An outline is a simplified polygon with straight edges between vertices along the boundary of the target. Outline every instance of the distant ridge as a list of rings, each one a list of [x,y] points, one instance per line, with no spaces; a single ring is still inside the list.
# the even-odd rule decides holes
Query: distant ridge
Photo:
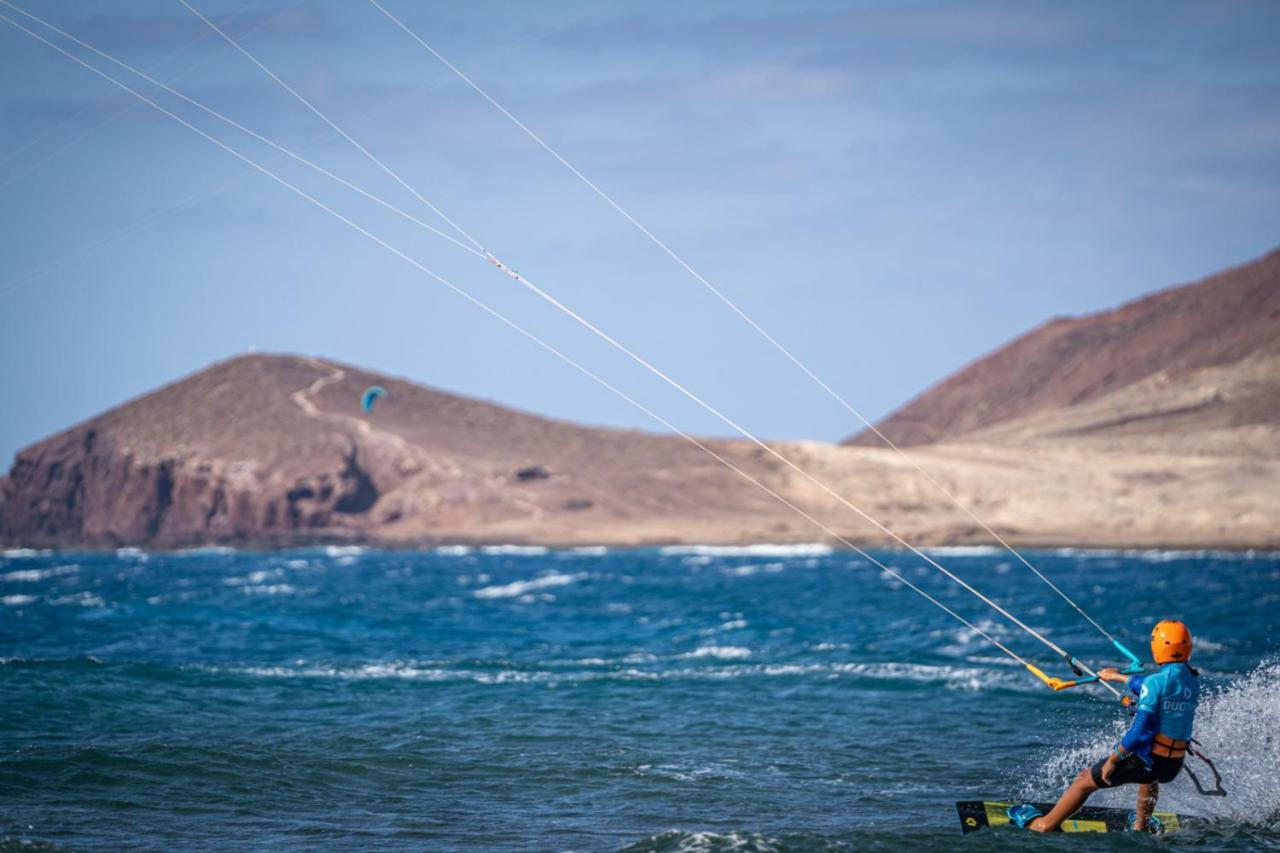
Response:
[[[1095,400],[1158,374],[1175,381],[1199,370],[1280,354],[1280,250],[1194,283],[1151,294],[1112,310],[1077,318],[1060,318],[1048,322],[943,380],[876,425],[894,443],[905,446],[947,442],[1016,419],[1058,411]],[[872,447],[883,443],[866,429],[844,443]],[[1266,419],[1280,421],[1280,407]]]

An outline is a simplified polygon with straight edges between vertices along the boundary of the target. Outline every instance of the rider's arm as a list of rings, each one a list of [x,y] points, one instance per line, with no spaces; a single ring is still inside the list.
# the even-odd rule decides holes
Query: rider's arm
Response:
[[[1142,678],[1137,685],[1139,693],[1134,720],[1117,748],[1120,752],[1131,752],[1141,744],[1150,742],[1158,731],[1159,718],[1158,714],[1159,696],[1162,686],[1159,679]]]
[[[1156,714],[1151,711],[1139,708],[1129,729],[1119,743],[1122,752],[1133,752],[1140,743],[1151,741],[1157,732],[1158,719]]]
[[[1135,694],[1140,694],[1143,683],[1147,677],[1146,675],[1135,675],[1128,678],[1127,683],[1128,689],[1132,691]]]

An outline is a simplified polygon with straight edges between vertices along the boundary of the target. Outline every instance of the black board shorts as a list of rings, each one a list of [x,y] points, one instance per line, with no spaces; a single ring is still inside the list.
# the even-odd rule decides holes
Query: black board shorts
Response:
[[[1105,758],[1094,764],[1090,771],[1093,782],[1100,788],[1110,788],[1128,784],[1169,783],[1176,777],[1183,765],[1183,758],[1171,759],[1153,755],[1153,764],[1149,769],[1137,755],[1131,753],[1118,761],[1108,782],[1103,781],[1101,773],[1106,762]]]

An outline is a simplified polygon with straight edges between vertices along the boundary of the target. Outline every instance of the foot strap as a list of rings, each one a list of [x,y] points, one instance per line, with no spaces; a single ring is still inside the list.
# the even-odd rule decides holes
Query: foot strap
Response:
[[[1026,803],[1012,806],[1006,810],[1006,814],[1011,823],[1020,828],[1026,828],[1034,819],[1044,816],[1042,812],[1032,804]]]

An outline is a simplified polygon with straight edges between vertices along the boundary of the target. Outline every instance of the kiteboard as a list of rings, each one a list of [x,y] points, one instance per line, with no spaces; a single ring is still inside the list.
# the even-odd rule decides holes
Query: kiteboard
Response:
[[[1131,822],[1132,810],[1085,806],[1061,824],[1061,832],[1128,832]],[[1007,815],[1007,809],[1023,801],[957,801],[956,806],[960,820],[962,832],[966,834],[986,827],[1011,826],[1016,828]],[[1188,819],[1173,813],[1156,811],[1152,816],[1157,819],[1160,833],[1165,834],[1176,832],[1188,825]],[[1041,812],[1046,814],[1053,808],[1053,803],[1031,803]]]

